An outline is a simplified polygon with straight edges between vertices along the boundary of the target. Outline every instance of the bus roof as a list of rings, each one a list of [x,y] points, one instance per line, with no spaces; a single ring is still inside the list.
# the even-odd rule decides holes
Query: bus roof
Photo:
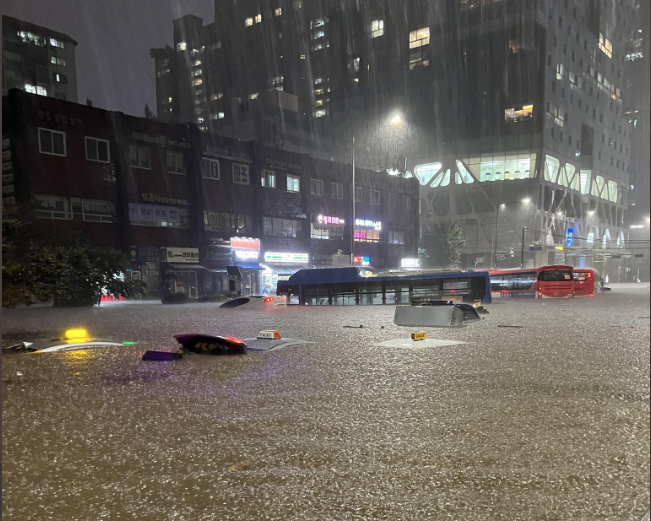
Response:
[[[449,278],[466,277],[477,277],[484,278],[488,276],[488,272],[484,271],[480,272],[449,271],[435,272],[400,272],[393,274],[387,272],[376,275],[372,274],[365,267],[341,267],[343,268],[309,269],[302,269],[291,275],[287,281],[279,281],[279,285],[300,284],[352,283],[372,280],[383,281],[397,280],[407,278],[412,279]]]

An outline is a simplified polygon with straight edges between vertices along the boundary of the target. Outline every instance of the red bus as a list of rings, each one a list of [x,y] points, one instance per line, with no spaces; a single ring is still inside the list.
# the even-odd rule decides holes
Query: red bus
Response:
[[[575,285],[573,273],[574,269],[570,266],[557,265],[540,267],[538,273],[538,297],[553,297],[557,298],[568,297],[574,297],[575,293]]]
[[[491,293],[495,296],[510,298],[535,298],[537,293],[538,283],[537,279],[538,271],[537,269],[533,268],[529,269],[489,270],[491,286]]]
[[[575,296],[587,296],[594,297],[596,293],[594,288],[599,285],[600,280],[600,276],[595,270],[586,268],[574,268],[573,274],[575,285]]]
[[[525,269],[495,270],[489,270],[491,285],[491,292],[496,296],[511,298],[569,297],[574,296],[575,288],[572,266],[562,266],[554,265]]]

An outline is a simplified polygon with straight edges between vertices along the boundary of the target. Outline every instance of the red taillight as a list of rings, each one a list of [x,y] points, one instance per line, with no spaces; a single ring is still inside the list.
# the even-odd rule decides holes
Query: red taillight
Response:
[[[587,274],[588,278],[592,278],[593,275],[592,272],[588,272]]]
[[[282,296],[282,301],[285,301],[286,299],[286,297],[284,296]]]
[[[450,294],[456,294],[456,290],[449,290]]]
[[[590,297],[594,297],[594,293],[590,293],[589,297],[590,295]]]
[[[268,297],[264,299],[264,303],[268,303],[273,302],[274,298],[272,297]]]

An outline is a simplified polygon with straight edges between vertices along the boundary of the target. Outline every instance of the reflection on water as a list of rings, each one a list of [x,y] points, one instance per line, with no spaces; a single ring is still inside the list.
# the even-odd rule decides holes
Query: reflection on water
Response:
[[[155,306],[135,305],[93,310],[15,310],[4,313],[5,331],[24,340],[31,336],[19,330],[56,331],[73,316],[84,323],[93,337],[137,340],[139,344],[52,354],[3,356],[3,515],[10,519],[387,519],[404,520],[443,519],[641,519],[649,505],[649,322],[636,309],[648,307],[648,288],[589,299],[499,302],[482,321],[467,328],[428,331],[428,337],[468,342],[424,350],[401,350],[371,346],[412,332],[392,325],[394,307],[292,307],[277,312],[222,310],[213,305]],[[308,339],[314,343],[240,357],[190,355],[177,362],[141,362],[145,350],[177,350],[173,334],[201,332],[247,338],[264,329],[278,329],[284,337]],[[526,325],[518,329],[496,327],[505,323]],[[362,329],[343,328],[347,324],[364,324]]]

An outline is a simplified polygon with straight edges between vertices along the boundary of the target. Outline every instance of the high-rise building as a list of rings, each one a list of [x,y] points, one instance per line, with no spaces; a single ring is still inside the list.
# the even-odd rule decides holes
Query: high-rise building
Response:
[[[631,205],[627,212],[627,224],[637,225],[650,215],[650,203],[649,199],[651,158],[648,145],[651,140],[650,105],[650,59],[651,54],[649,33],[650,23],[650,2],[639,2],[638,14],[631,39],[624,58],[628,71],[627,76],[628,80],[625,112],[631,132],[631,169],[630,173],[631,195],[629,201]]]
[[[625,239],[623,223],[630,187],[632,125],[624,110],[628,88],[626,54],[637,27],[638,5],[634,0],[361,0],[357,2],[268,0],[252,2],[215,2],[215,23],[205,27],[192,16],[175,21],[175,47],[155,53],[158,79],[159,113],[166,114],[163,102],[168,101],[175,121],[215,122],[215,131],[237,124],[237,112],[247,110],[264,92],[276,89],[294,95],[302,126],[331,157],[350,161],[354,153],[357,165],[415,178],[421,183],[420,225],[424,232],[434,223],[452,220],[464,230],[464,266],[537,264],[564,261],[582,265],[596,261],[592,249],[623,247]]]
[[[77,77],[75,61],[75,49],[77,42],[68,35],[40,26],[4,15],[2,19],[3,43],[2,52],[3,96],[12,88],[18,88],[31,93],[70,101],[77,102]]]

